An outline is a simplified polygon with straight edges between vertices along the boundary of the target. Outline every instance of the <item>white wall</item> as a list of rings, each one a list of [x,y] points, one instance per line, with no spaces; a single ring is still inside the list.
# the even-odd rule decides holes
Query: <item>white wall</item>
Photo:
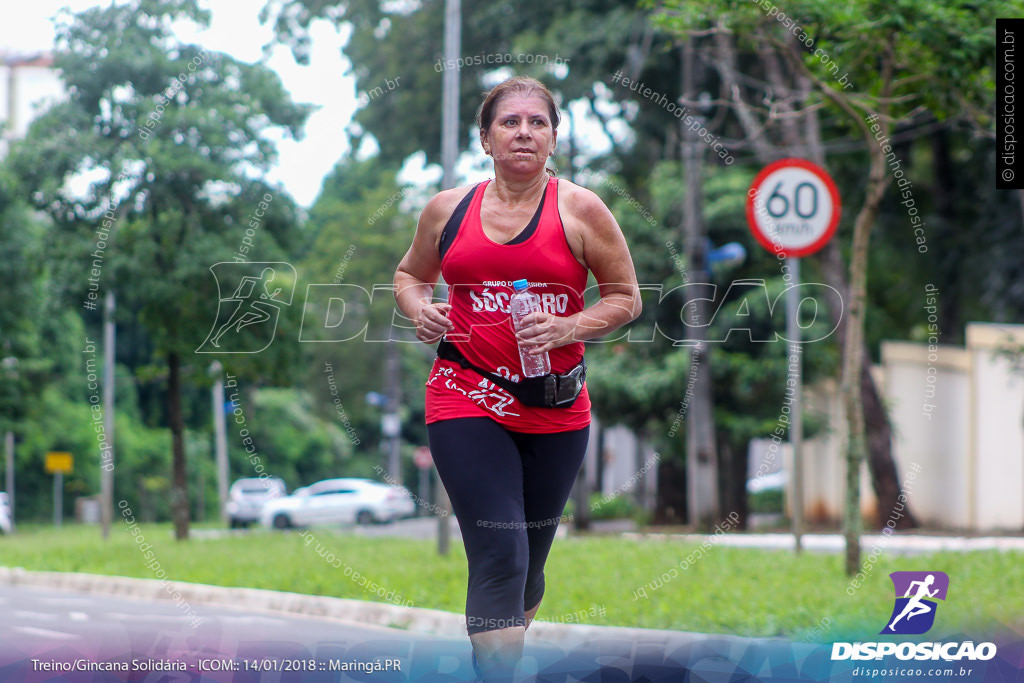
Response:
[[[1000,349],[1010,347],[1024,348],[1024,326],[972,323],[967,326],[967,348],[891,342],[883,344],[882,350],[886,381],[886,397],[894,429],[894,453],[902,477],[916,464],[918,471],[908,492],[909,504],[923,525],[940,528],[983,532],[1024,530],[1024,364],[1018,369]]]
[[[962,348],[939,345],[929,352],[928,345],[886,341],[882,346],[882,357],[885,374],[885,397],[893,425],[893,450],[898,470],[904,482],[914,467],[915,476],[907,488],[908,504],[922,525],[948,528],[965,529],[970,527],[969,464],[967,454],[969,450],[969,353]]]
[[[602,494],[616,496],[623,495],[653,508],[654,498],[657,488],[657,472],[660,458],[649,445],[638,440],[633,432],[620,424],[604,430],[604,462],[603,477],[599,490]],[[596,434],[592,431],[591,439],[596,442]]]
[[[1024,346],[1024,326],[1006,326],[974,324],[968,327],[967,342],[972,364],[973,432],[974,450],[971,454],[975,470],[971,483],[976,504],[972,527],[987,530],[1024,530],[1024,366],[1015,370],[1009,357],[999,353],[999,348]]]
[[[805,439],[802,457],[803,465],[803,481],[804,519],[812,523],[826,523],[837,526],[842,524],[846,486],[846,464],[843,454],[843,449],[846,430],[845,415],[838,384],[833,378],[804,389],[804,412],[823,420],[826,425],[824,432],[811,439]],[[876,515],[877,505],[866,461],[861,465],[860,480],[860,505],[862,517],[872,520]]]
[[[1024,348],[1024,325],[968,324],[966,348],[889,341],[882,344],[882,366],[875,371],[893,429],[893,448],[900,484],[905,487],[908,505],[923,526],[938,529],[981,532],[1024,530],[1024,357],[1015,361],[999,350],[1008,347]],[[804,389],[804,411],[822,416],[828,426],[825,432],[803,442],[804,519],[813,523],[841,525],[845,495],[845,463],[841,457],[845,430],[844,411],[835,379]],[[622,426],[606,430],[603,494],[613,493],[638,472],[653,454]],[[877,504],[866,462],[861,472],[861,510],[865,519],[878,519]],[[750,447],[750,476],[754,475],[771,441],[755,440]],[[793,472],[792,457],[788,447],[778,449],[783,470]],[[640,480],[645,487],[655,486],[654,469]],[[788,480],[787,501],[792,499],[792,475]]]
[[[1024,530],[1024,359],[1018,360],[1019,368],[999,349],[1009,347],[1024,348],[1024,327],[971,322],[967,329],[967,348],[890,341],[882,344],[882,366],[875,371],[893,429],[893,452],[900,484],[906,493],[908,505],[924,527],[981,532]],[[804,442],[803,455],[804,520],[838,526],[842,521],[845,495],[845,463],[842,458],[845,423],[839,388],[833,379],[805,389],[805,412],[822,416],[829,426],[826,432]],[[877,503],[866,462],[861,473],[861,511],[865,519],[878,519]],[[768,442],[752,442],[752,460],[767,448]],[[788,449],[783,449],[783,468],[792,473],[792,458]],[[791,499],[793,478],[789,476],[787,500]]]

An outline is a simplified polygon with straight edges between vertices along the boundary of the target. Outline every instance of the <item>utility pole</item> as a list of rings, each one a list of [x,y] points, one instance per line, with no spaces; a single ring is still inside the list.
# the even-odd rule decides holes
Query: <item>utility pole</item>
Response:
[[[16,68],[18,64],[18,58],[7,58],[4,63],[8,68],[6,85],[7,107],[6,132],[0,139],[0,156],[6,154],[18,131],[17,108],[18,85]],[[10,511],[12,531],[15,527],[15,483],[14,460],[14,432],[10,427],[4,434],[5,452],[5,483]],[[9,374],[17,376],[17,359],[13,357],[3,358],[3,366]]]
[[[103,404],[104,412],[103,419],[109,457],[101,457],[101,534],[103,539],[109,539],[113,514],[113,492],[115,457],[114,441],[115,413],[115,355],[116,333],[114,315],[116,308],[115,296],[112,290],[108,290],[105,296],[103,316],[104,361],[103,378]]]
[[[387,441],[387,458],[389,475],[391,479],[390,483],[396,485],[402,485],[402,472],[400,456],[400,449],[401,429],[399,411],[401,399],[400,376],[400,369],[397,342],[389,341],[386,348],[385,375],[386,396],[385,411],[382,417],[382,429],[383,435]]]
[[[9,426],[4,436],[5,448],[5,483],[10,512],[12,532],[14,530],[16,517],[15,508],[15,463],[14,459],[15,449],[15,438],[13,426]],[[9,380],[16,383],[18,376],[18,358],[11,356],[0,361],[0,366]]]
[[[443,189],[450,189],[456,185],[455,166],[458,154],[459,106],[459,72],[457,68],[446,68],[442,75],[442,133],[441,146],[443,173]],[[445,0],[444,39],[445,65],[457,64],[461,48],[461,0]],[[438,553],[445,556],[449,551],[450,543],[450,527],[448,518],[451,507],[447,493],[439,479],[439,504],[443,512],[438,518]]]
[[[713,417],[710,352],[706,339],[706,322],[708,318],[708,295],[707,238],[702,213],[702,171],[704,150],[696,132],[679,122],[683,140],[682,149],[685,190],[683,213],[683,242],[688,260],[688,266],[698,293],[686,306],[688,338],[685,344],[691,348],[691,364],[696,364],[695,372],[691,371],[693,382],[689,424],[686,431],[688,520],[691,525],[710,525],[718,514],[718,472]],[[695,84],[694,72],[696,67],[693,38],[689,38],[683,46],[682,90],[684,97],[691,99]]]
[[[591,526],[591,514],[590,501],[591,483],[589,476],[594,469],[590,464],[600,457],[600,451],[588,446],[584,461],[577,475],[576,481],[572,492],[575,510],[573,520],[576,531],[588,531]],[[570,178],[574,183],[578,183],[577,171],[575,160],[577,149],[574,132],[575,128],[575,121],[571,107],[566,105],[566,118],[568,122],[568,161]],[[597,438],[597,433],[601,428],[595,419],[591,427],[591,439]]]
[[[215,460],[216,466],[220,516],[222,523],[228,524],[228,514],[227,510],[229,469],[228,464],[228,451],[226,429],[223,366],[219,361],[215,361],[211,364],[209,372],[214,376],[214,383],[211,396],[215,437]]]
[[[12,532],[15,527],[15,499],[14,484],[15,480],[14,471],[14,431],[8,430],[5,434],[5,469],[6,489],[10,511]]]

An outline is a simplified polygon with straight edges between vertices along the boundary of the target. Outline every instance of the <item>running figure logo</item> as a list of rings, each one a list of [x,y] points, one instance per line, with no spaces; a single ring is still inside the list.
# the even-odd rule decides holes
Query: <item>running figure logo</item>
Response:
[[[290,264],[282,262],[261,262],[257,263],[221,262],[210,267],[218,287],[219,305],[216,319],[205,341],[196,349],[196,353],[257,353],[267,348],[273,340],[282,306],[291,306],[297,273]]]
[[[949,577],[942,571],[917,572],[904,571],[890,573],[893,582],[896,596],[892,614],[887,625],[880,634],[920,635],[925,633],[932,628],[938,605],[936,600],[946,600],[949,583]]]

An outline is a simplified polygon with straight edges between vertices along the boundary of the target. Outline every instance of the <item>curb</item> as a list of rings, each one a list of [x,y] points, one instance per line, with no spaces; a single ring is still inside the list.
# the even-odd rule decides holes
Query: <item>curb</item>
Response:
[[[432,609],[400,606],[390,604],[251,588],[233,588],[174,581],[64,572],[40,572],[0,566],[0,584],[55,589],[146,600],[183,601],[191,605],[218,606],[306,616],[372,626],[399,629],[425,635],[468,639],[464,615]],[[558,623],[540,620],[533,622],[528,632],[527,643],[556,645],[563,648],[574,647],[598,640],[612,640],[675,647],[713,638],[741,641],[749,640],[738,636],[705,634],[681,631]]]

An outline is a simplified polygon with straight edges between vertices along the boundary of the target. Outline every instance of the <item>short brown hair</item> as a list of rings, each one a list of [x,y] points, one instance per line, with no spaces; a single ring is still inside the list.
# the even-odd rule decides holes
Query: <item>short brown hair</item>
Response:
[[[544,84],[531,77],[517,76],[508,79],[493,87],[486,95],[477,113],[477,123],[481,132],[487,132],[494,119],[496,107],[502,98],[509,94],[514,93],[526,96],[533,95],[538,95],[547,102],[552,128],[557,128],[560,120],[560,114],[552,94]]]

